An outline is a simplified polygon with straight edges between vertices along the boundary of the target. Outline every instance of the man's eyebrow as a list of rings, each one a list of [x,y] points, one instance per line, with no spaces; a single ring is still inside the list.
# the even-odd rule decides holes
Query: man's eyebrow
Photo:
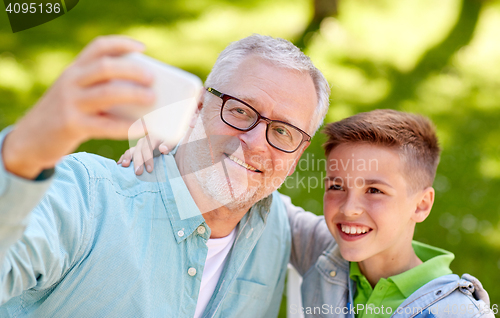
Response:
[[[258,100],[252,97],[243,95],[239,96],[236,96],[230,95],[248,104],[253,107],[254,107],[254,104],[258,104]]]
[[[364,180],[364,184],[366,185],[381,184],[389,187],[393,189],[394,189],[390,184],[380,179],[362,179]],[[336,179],[343,182],[343,180],[341,177],[335,176],[328,176],[324,178],[324,182],[333,181],[337,180]]]
[[[267,116],[262,115],[263,110],[259,110],[258,108],[265,107],[265,105],[263,106],[259,103],[258,99],[256,99],[252,97],[243,95],[239,96],[236,96],[230,95],[248,104],[252,107],[256,109],[262,116],[267,117]],[[305,129],[296,125],[298,124],[292,122],[292,121],[287,115],[283,113],[279,115],[282,118],[269,118],[272,120],[277,120],[285,122],[290,124],[301,129]]]

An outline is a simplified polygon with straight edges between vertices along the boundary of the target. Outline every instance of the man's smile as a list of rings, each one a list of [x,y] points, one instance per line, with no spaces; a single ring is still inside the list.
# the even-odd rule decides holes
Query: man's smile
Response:
[[[246,163],[240,159],[232,155],[227,155],[229,154],[224,153],[230,160],[247,169],[248,170],[261,173],[263,171],[261,171],[254,167]]]

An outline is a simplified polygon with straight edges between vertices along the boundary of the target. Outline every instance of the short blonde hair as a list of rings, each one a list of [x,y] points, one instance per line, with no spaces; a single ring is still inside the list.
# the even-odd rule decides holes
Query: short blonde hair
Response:
[[[381,109],[368,112],[360,113],[337,122],[327,124],[323,131],[327,136],[328,140],[323,145],[327,157],[334,148],[342,144],[351,143],[366,143],[391,148],[397,150],[404,165],[404,171],[412,191],[423,189],[432,185],[434,180],[441,152],[433,123],[427,117],[388,109]]]

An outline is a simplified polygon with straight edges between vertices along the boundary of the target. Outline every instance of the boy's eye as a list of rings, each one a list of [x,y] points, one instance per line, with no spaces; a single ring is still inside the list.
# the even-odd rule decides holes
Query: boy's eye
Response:
[[[342,191],[343,189],[343,187],[342,186],[337,184],[334,184],[332,185],[327,189],[332,190],[338,190]]]
[[[376,194],[382,194],[383,192],[376,188],[371,187],[371,189],[370,187],[367,191],[367,193]]]

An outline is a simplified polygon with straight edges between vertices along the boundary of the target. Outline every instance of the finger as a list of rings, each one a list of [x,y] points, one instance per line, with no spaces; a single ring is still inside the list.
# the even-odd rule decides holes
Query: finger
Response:
[[[122,155],[117,162],[117,165],[121,164],[123,159],[123,155]]]
[[[141,52],[145,49],[145,45],[135,40],[126,37],[120,36],[103,36],[97,38],[88,45],[80,54],[77,59],[76,63],[87,63],[94,59],[107,55],[116,56],[121,55],[132,52]]]
[[[163,137],[162,135],[157,133],[153,130],[153,131],[147,134],[147,136],[149,143],[151,149],[152,147],[153,151],[153,157],[158,155],[162,152],[160,150],[160,146],[164,145],[165,146],[161,148],[164,149],[166,145],[163,141]],[[168,153],[168,152],[169,151],[165,152]]]
[[[129,167],[132,159],[132,155],[135,148],[136,147],[133,147],[129,149],[122,155],[123,160],[122,165],[122,166],[127,167]]]
[[[144,170],[144,166],[143,165],[137,166],[137,165],[134,160],[134,162],[133,165],[135,170],[135,174],[139,176],[140,174],[141,176]]]
[[[96,85],[83,90],[78,100],[78,104],[81,110],[88,113],[92,113],[103,112],[113,106],[120,105],[137,105],[137,107],[146,106],[150,106],[154,103],[155,97],[154,91],[150,88],[121,81],[115,81],[107,83]]]
[[[160,143],[159,149],[161,153],[165,155],[169,153],[169,149],[168,146],[163,143],[161,145]]]
[[[110,57],[103,57],[82,68],[81,73],[77,79],[77,83],[82,86],[87,86],[106,81],[117,79],[132,81],[145,86],[150,86],[153,81],[153,74],[151,70],[146,67],[140,65],[139,63],[122,58]]]
[[[129,162],[133,160],[133,155],[135,151],[136,147],[131,147],[131,148],[127,150],[124,154],[124,160],[130,161]]]
[[[154,165],[153,154],[153,150],[154,150],[150,140],[149,141],[149,136],[145,136],[143,139],[144,141],[142,144],[142,149],[141,149],[143,160],[144,158],[146,169],[148,172],[152,172]]]
[[[103,139],[124,140],[128,138],[133,121],[126,119],[120,118],[106,114],[95,116],[82,116],[79,123],[80,124],[79,128],[84,132],[86,139]]]
[[[142,174],[143,170],[143,166],[145,161],[143,157],[144,147],[145,143],[147,148],[147,142],[145,138],[141,138],[137,143],[136,147],[137,151],[134,152],[133,157],[133,161],[135,172],[136,170],[136,175],[138,175]]]

